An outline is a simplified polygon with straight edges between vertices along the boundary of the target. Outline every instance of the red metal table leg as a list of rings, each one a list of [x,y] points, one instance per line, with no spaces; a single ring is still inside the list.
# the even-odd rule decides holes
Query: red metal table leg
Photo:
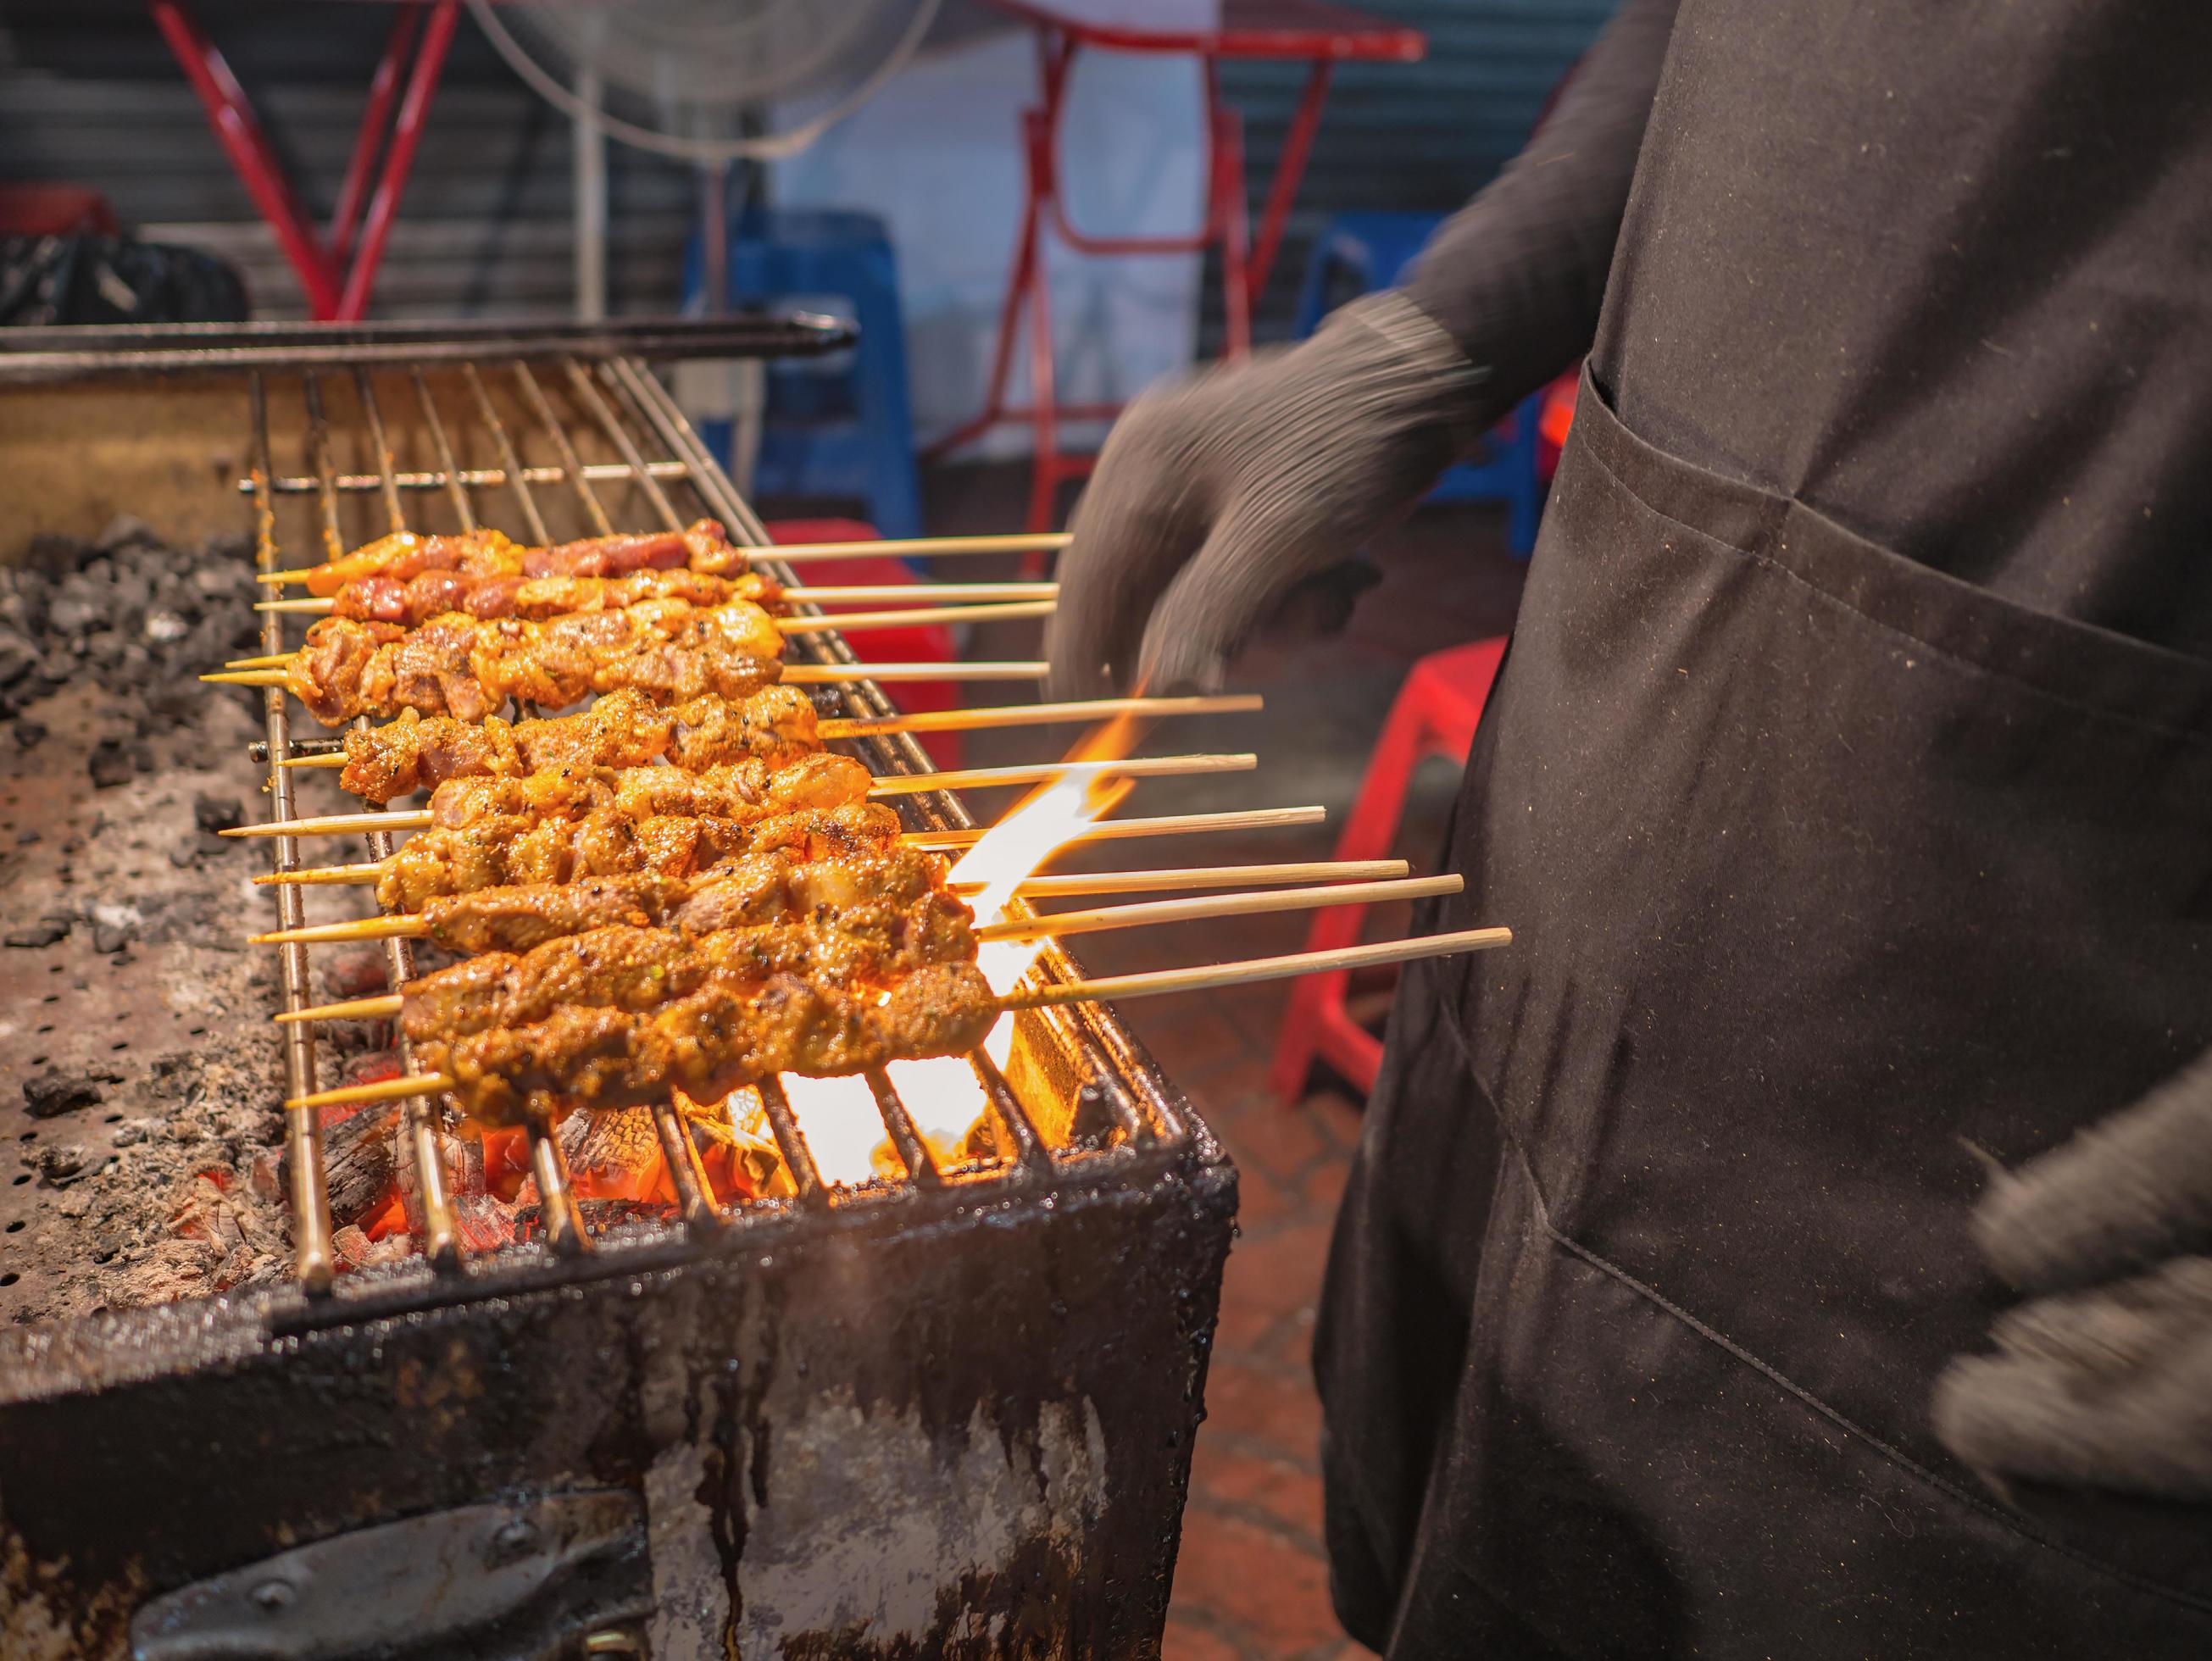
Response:
[[[1249,305],[1257,307],[1279,249],[1288,216],[1304,171],[1324,107],[1333,66],[1328,59],[1316,59],[1277,163],[1247,275],[1247,293]]]
[[[352,154],[332,214],[329,240],[331,259],[343,264],[350,253],[368,186],[370,172],[386,135],[390,114],[409,53],[413,48],[426,7],[422,0],[412,0],[398,9],[387,43],[374,76]]]
[[[365,313],[385,247],[459,18],[461,0],[436,0],[399,111],[391,147],[376,192],[368,208],[361,245],[349,270],[337,313],[337,321],[358,321]]]
[[[337,275],[286,181],[241,87],[220,52],[179,0],[149,0],[149,12],[186,77],[200,98],[218,140],[298,277],[315,320],[330,320],[339,315],[340,295]]]

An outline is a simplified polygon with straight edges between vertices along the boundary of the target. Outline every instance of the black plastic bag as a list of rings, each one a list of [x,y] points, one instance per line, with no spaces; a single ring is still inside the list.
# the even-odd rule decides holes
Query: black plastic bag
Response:
[[[200,250],[106,235],[0,237],[0,326],[245,321],[250,313],[241,277],[228,263]]]

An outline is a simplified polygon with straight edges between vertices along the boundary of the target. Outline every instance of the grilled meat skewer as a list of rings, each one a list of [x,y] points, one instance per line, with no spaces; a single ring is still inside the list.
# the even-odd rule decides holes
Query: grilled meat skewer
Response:
[[[494,715],[476,725],[407,709],[394,722],[348,733],[340,786],[352,794],[379,804],[458,777],[517,776],[557,767],[630,767],[663,760],[692,771],[753,757],[779,763],[819,750],[816,710],[803,691],[779,684],[766,686],[738,701],[710,695],[669,708],[630,688],[610,693],[578,715],[508,721]]]
[[[860,855],[809,861],[788,848],[731,860],[695,880],[652,874],[583,878],[568,884],[504,885],[429,898],[420,913],[423,938],[459,954],[530,951],[553,940],[611,926],[656,927],[685,935],[843,915],[861,905],[904,907],[944,890],[949,866],[943,855],[893,844]]]
[[[428,807],[432,828],[459,829],[493,818],[574,818],[611,811],[635,819],[678,815],[703,817],[742,823],[789,812],[839,807],[866,799],[875,782],[865,767],[852,757],[817,751],[778,767],[757,757],[691,773],[665,765],[615,769],[558,768],[514,776],[482,776],[448,780],[431,794]]]
[[[523,815],[492,816],[462,828],[434,828],[410,837],[386,863],[375,886],[382,910],[419,913],[432,897],[501,886],[569,882],[586,877],[646,873],[688,878],[745,855],[789,848],[808,859],[836,858],[880,850],[895,844],[902,830],[896,812],[878,802],[855,802],[837,808],[776,814],[742,823],[693,816],[664,816],[639,819],[611,809],[575,819],[537,820]]]
[[[554,1117],[573,1105],[606,1110],[665,1101],[674,1089],[705,1103],[777,1074],[842,1077],[898,1060],[963,1054],[982,1042],[1000,1012],[987,983],[972,963],[956,961],[921,967],[883,989],[842,990],[781,974],[754,981],[734,975],[709,978],[699,989],[647,1011],[570,1004],[536,1025],[492,1027],[452,1041],[428,1039],[416,1047],[419,1063],[453,1080],[450,1093],[471,1118],[493,1125]]]
[[[486,953],[410,982],[402,988],[401,1029],[413,1042],[450,1041],[483,1031],[542,1023],[566,1007],[593,1007],[647,1012],[699,990],[712,980],[733,977],[755,983],[781,974],[844,988],[879,989],[924,965],[972,960],[976,949],[969,910],[951,894],[931,891],[902,905],[863,902],[817,919],[749,924],[696,935],[648,927],[611,925],[549,940],[525,952]]]
[[[307,587],[316,597],[336,597],[349,583],[381,576],[403,583],[426,573],[449,572],[470,577],[543,576],[618,577],[641,571],[685,569],[713,576],[736,577],[747,573],[747,557],[728,544],[723,526],[704,518],[681,532],[605,536],[545,548],[520,545],[496,530],[480,530],[452,536],[428,536],[405,532],[394,532],[304,574]]]
[[[570,613],[618,610],[654,599],[675,599],[696,605],[713,605],[738,599],[769,607],[779,603],[781,590],[773,580],[754,573],[728,578],[682,568],[639,571],[618,577],[489,575],[456,570],[426,571],[405,581],[385,575],[349,581],[334,597],[330,616],[414,627],[447,612],[461,612],[481,620],[509,617],[541,620]]]
[[[559,709],[592,695],[629,688],[672,703],[711,695],[738,700],[780,678],[782,639],[772,617],[746,601],[706,608],[662,599],[611,611],[589,612],[537,622],[512,618],[484,621],[449,612],[416,629],[332,618],[317,624],[286,669],[286,685],[324,725],[335,726],[359,715],[389,718],[407,709],[474,723],[511,700]]]

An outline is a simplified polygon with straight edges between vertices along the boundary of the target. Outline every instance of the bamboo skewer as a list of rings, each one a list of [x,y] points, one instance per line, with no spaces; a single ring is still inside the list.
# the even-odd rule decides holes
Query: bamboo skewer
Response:
[[[1061,897],[1243,885],[1291,887],[1295,885],[1382,883],[1407,876],[1410,867],[1401,859],[1232,866],[1032,877],[1021,882],[1013,891],[1024,898]],[[248,936],[247,944],[266,945],[346,943],[392,938],[420,938],[429,931],[425,919],[409,914],[388,914],[320,925],[310,925]],[[979,880],[950,884],[954,893],[975,893],[990,885]],[[1368,902],[1387,897],[1370,893]],[[1335,891],[1309,888],[1310,893]]]
[[[1175,776],[1253,770],[1258,764],[1255,753],[1200,754],[1082,762],[1055,762],[876,776],[870,796],[908,794],[939,790],[988,788],[1073,778]],[[225,837],[245,838],[425,830],[436,824],[434,811],[424,809],[328,815],[240,826],[218,832]]]
[[[978,602],[1042,601],[1057,599],[1060,586],[1054,581],[1019,581],[901,585],[896,584],[794,587],[781,589],[778,599],[793,603],[823,605],[897,602],[933,605]],[[255,611],[294,615],[326,616],[335,611],[337,600],[330,597],[266,600],[254,605]]]
[[[1004,919],[982,925],[975,932],[979,940],[1036,940],[1117,929],[1347,904],[1371,904],[1427,898],[1461,892],[1464,879],[1455,873],[1394,881],[1357,882],[1168,901],[1147,902],[1079,911]]]
[[[1370,904],[1431,897],[1462,891],[1464,879],[1455,873],[1397,881],[1358,882],[1134,904],[1043,916],[1008,919],[983,925],[975,931],[979,940],[1030,940],[1270,912],[1313,909],[1338,904]],[[402,1012],[403,995],[389,994],[306,1008],[274,1018],[279,1022],[388,1017]],[[341,923],[254,937],[250,943],[312,942],[362,938],[360,934],[333,934],[328,931],[348,928]],[[422,933],[419,919],[389,917],[360,920],[366,924],[387,924],[382,937]],[[388,925],[415,924],[404,931]]]
[[[1513,940],[1509,928],[1483,928],[1370,945],[1023,988],[994,1000],[1001,1013],[1088,1001],[1223,989],[1308,974],[1390,964],[1504,946]],[[449,1090],[455,1082],[445,1074],[426,1074],[320,1092],[286,1102],[287,1108],[295,1110],[394,1099]],[[375,1005],[380,1013],[397,1013],[397,995],[328,1007],[331,1010]],[[294,1021],[327,1017],[323,1011],[302,1010],[278,1019]]]
[[[1062,844],[1063,848],[1096,841],[1308,825],[1324,822],[1327,810],[1318,806],[1097,821]],[[323,867],[310,867],[265,873],[252,879],[257,885],[374,885],[385,869],[380,861]],[[969,848],[986,833],[983,828],[970,829],[903,833],[899,839],[902,844],[938,851]]]
[[[1024,705],[991,706],[905,715],[879,719],[825,718],[817,722],[817,735],[825,742],[907,733],[938,733],[1079,722],[1125,715],[1164,718],[1184,715],[1252,712],[1263,707],[1263,698],[1255,693],[1188,697],[1109,698]],[[340,770],[349,764],[345,751],[337,751],[289,757],[277,764],[288,769]]]
[[[911,557],[1030,551],[1053,551],[1066,548],[1073,539],[1066,532],[1041,532],[891,539],[867,539],[824,543],[750,545],[737,545],[732,551],[748,558],[774,559],[794,566],[806,563],[864,556]],[[277,585],[306,582],[313,573],[308,568],[262,572],[257,580],[265,584]]]

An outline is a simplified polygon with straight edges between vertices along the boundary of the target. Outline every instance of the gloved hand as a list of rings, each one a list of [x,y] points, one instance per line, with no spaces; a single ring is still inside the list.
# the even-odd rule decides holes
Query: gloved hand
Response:
[[[1352,301],[1300,345],[1201,372],[1133,401],[1111,432],[1072,520],[1073,542],[1060,561],[1059,605],[1047,634],[1053,698],[1086,697],[1141,684],[1150,691],[1218,688],[1227,662],[1253,629],[1296,586],[1353,557],[1361,541],[1407,510],[1482,429],[1474,391],[1484,378],[1443,329],[1401,294],[1389,291]]]
[[[1955,1360],[1938,1381],[1934,1421],[1951,1451],[1994,1479],[2003,1475],[2167,1498],[2212,1499],[2212,1257],[2196,1254],[2212,1244],[2212,1054],[2136,1103],[1997,1182],[1975,1214],[1975,1233],[1994,1269],[2011,1285],[2044,1294],[2001,1318],[1993,1333],[1998,1353]]]

